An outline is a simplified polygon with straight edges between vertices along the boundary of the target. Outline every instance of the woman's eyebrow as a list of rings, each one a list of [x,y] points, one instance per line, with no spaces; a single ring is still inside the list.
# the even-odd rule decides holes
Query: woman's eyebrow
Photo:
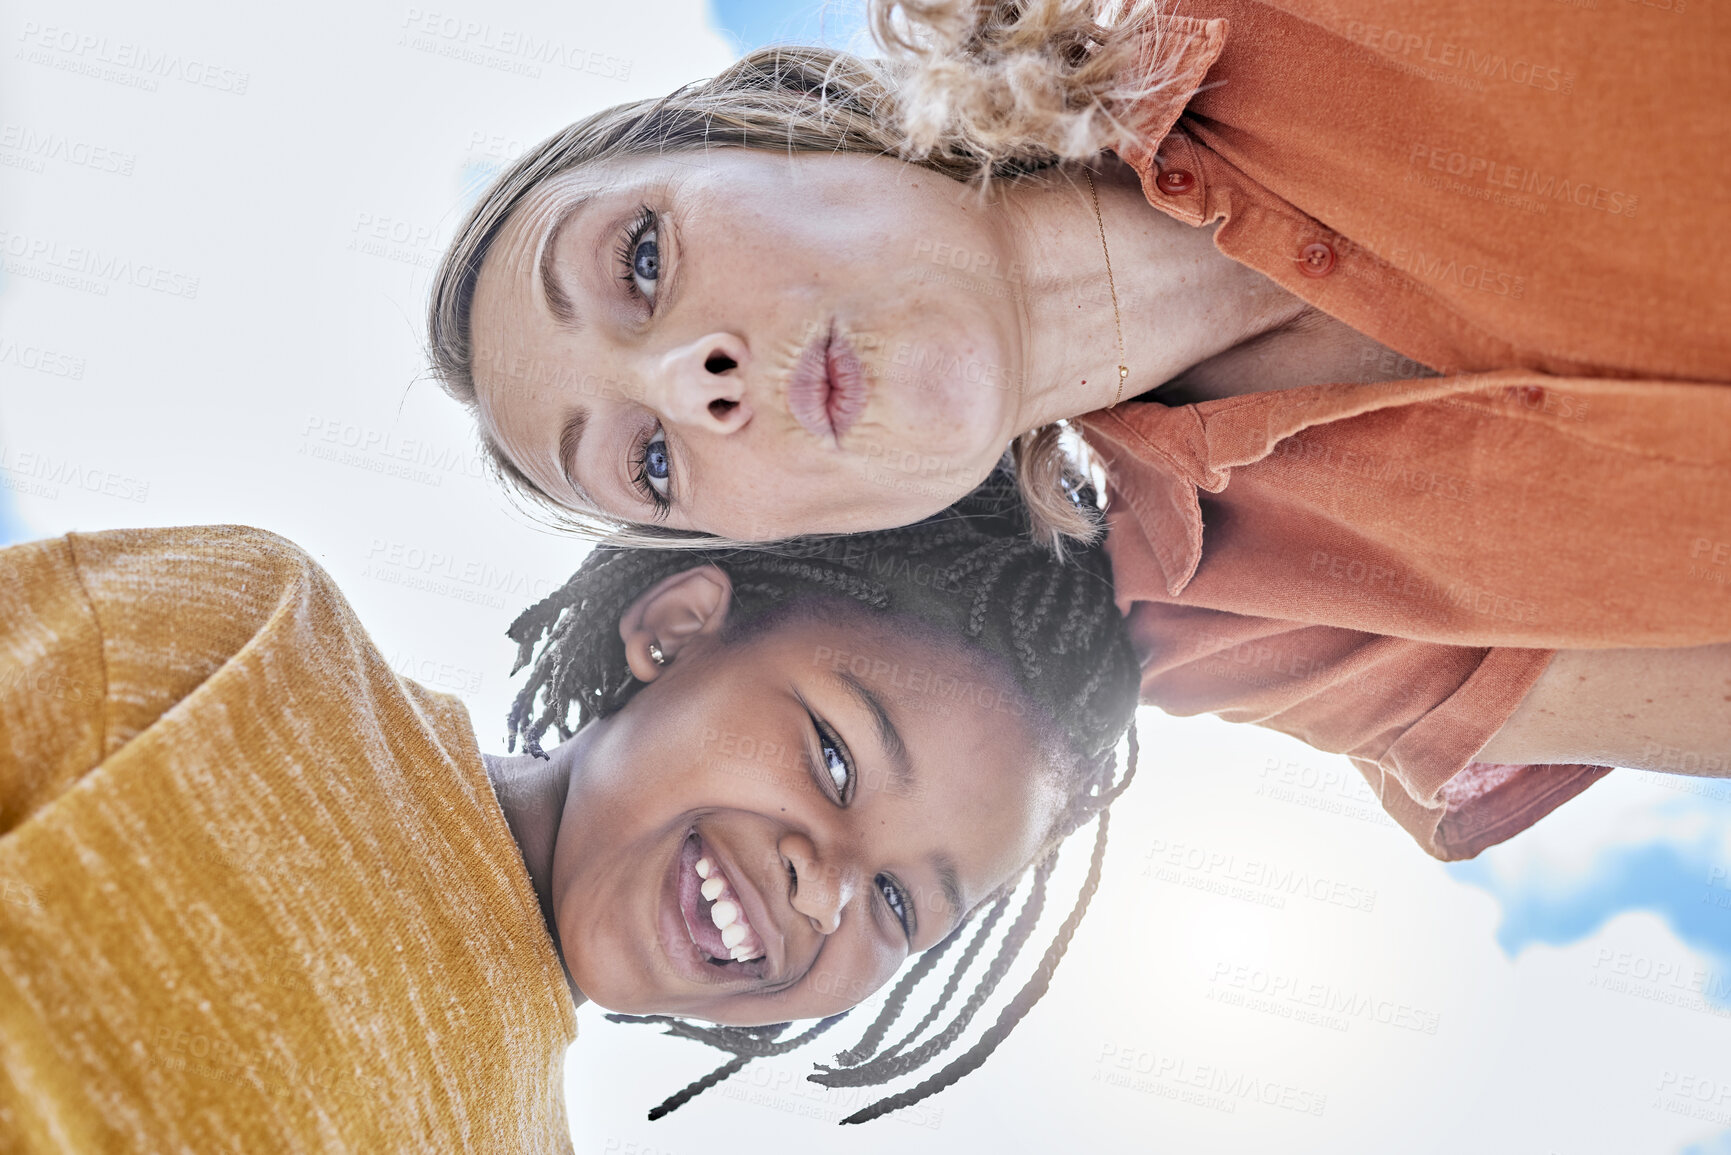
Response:
[[[579,445],[587,424],[589,415],[586,409],[579,407],[574,409],[562,428],[558,446],[558,463],[561,475],[582,501],[593,504],[587,492],[577,480],[575,467]]]
[[[586,196],[576,197],[562,207],[543,238],[537,263],[541,288],[549,311],[556,320],[573,329],[581,328],[581,323],[574,306],[558,279],[555,264],[558,240],[562,230],[591,199]]]
[[[864,683],[850,673],[843,671],[836,674],[838,682],[845,686],[873,717],[880,743],[889,760],[896,793],[910,797],[915,789],[915,777],[909,753],[891,714],[879,697]]]

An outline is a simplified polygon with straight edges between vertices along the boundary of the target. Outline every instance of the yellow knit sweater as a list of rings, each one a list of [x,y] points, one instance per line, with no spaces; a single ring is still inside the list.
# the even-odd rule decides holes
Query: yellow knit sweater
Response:
[[[108,1152],[570,1151],[561,1084],[562,1053],[576,1033],[574,1008],[517,847],[492,793],[463,706],[393,674],[325,573],[296,546],[256,529],[225,527],[75,535],[0,551],[0,1151]]]

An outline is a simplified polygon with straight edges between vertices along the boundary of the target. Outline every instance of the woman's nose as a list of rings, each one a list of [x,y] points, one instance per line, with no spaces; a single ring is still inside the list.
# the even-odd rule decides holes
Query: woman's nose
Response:
[[[650,384],[651,404],[665,422],[721,434],[731,433],[744,426],[752,416],[743,378],[750,354],[742,340],[728,333],[716,333],[678,347],[663,356]]]
[[[823,857],[810,839],[801,834],[789,833],[782,838],[778,848],[792,868],[790,903],[797,912],[807,918],[819,933],[829,935],[839,929],[842,910],[855,892],[854,872],[835,857]]]

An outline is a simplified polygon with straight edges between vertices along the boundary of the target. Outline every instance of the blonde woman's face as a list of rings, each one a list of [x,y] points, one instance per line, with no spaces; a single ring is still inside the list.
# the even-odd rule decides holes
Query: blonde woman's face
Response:
[[[886,158],[719,149],[647,159],[550,181],[517,208],[489,249],[478,278],[470,316],[475,383],[482,430],[532,484],[560,505],[746,540],[902,526],[938,511],[982,482],[1020,428],[1022,270],[1010,260],[1000,224],[969,189],[928,170]]]

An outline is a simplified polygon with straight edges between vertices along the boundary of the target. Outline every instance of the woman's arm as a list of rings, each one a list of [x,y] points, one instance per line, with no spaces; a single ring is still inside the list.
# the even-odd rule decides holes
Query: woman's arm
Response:
[[[1507,722],[1478,753],[1478,761],[1498,763],[1590,763],[1716,777],[1731,777],[1731,643],[1686,648],[1654,649],[1560,650]]]

